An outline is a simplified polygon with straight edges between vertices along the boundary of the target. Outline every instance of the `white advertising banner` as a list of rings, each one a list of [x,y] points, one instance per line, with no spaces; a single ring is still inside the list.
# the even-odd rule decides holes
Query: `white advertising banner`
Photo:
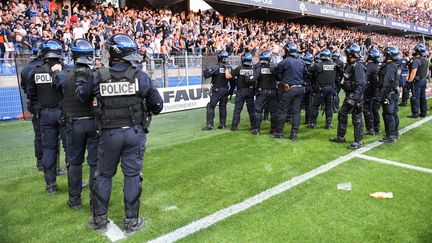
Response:
[[[209,86],[195,85],[187,86],[164,88],[157,88],[164,101],[164,107],[162,113],[166,113],[171,112],[205,107],[210,99]]]

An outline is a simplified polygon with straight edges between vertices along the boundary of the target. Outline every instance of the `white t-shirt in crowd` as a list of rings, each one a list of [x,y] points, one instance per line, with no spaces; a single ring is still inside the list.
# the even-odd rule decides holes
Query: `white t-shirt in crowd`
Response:
[[[81,27],[77,27],[73,29],[73,35],[74,39],[83,38],[85,33],[85,30]]]

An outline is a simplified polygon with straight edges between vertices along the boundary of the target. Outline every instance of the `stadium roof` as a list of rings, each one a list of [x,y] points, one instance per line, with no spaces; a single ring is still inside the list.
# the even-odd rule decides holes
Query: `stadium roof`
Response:
[[[304,2],[293,0],[204,0],[217,11],[224,14],[234,16],[268,19],[289,20],[305,23],[316,24],[330,24],[343,27],[353,27],[365,31],[371,31],[383,33],[419,35],[432,36],[432,28],[424,27],[377,17],[352,11]]]

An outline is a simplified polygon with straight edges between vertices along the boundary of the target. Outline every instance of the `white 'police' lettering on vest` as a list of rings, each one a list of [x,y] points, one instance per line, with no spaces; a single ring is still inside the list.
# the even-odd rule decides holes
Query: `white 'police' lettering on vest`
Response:
[[[271,75],[272,74],[269,68],[261,68],[261,74],[267,75]]]
[[[326,71],[331,71],[335,69],[335,65],[323,65],[323,70]]]
[[[37,73],[39,74],[35,74],[35,83],[38,84],[50,84],[52,83],[52,79],[50,75],[47,73]]]
[[[112,83],[100,83],[100,95],[105,97],[106,96],[117,96],[132,95],[136,94],[136,88],[135,83],[125,82],[114,82]]]
[[[240,71],[240,75],[245,76],[252,76],[253,74],[253,70],[247,69],[241,69]]]

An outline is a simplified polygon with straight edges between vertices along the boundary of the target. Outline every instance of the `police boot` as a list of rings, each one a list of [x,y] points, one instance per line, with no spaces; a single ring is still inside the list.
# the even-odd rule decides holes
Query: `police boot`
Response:
[[[413,119],[418,118],[419,118],[419,114],[410,114],[412,115],[408,115],[407,118],[415,118]]]
[[[252,129],[251,131],[253,135],[259,135],[260,133],[259,129]]]
[[[420,113],[419,117],[422,117],[423,118],[427,116],[427,113]]]
[[[93,229],[100,233],[103,233],[107,231],[107,226],[109,222],[107,215],[102,215],[100,216],[93,216],[88,223],[89,228]]]
[[[297,131],[291,131],[290,138],[293,142],[296,142],[298,139],[298,135]]]
[[[215,128],[211,125],[207,125],[207,126],[201,129],[204,131],[209,131],[214,129]]]
[[[337,143],[345,143],[346,141],[344,137],[341,137],[337,136],[333,138],[328,139],[330,140],[329,141]]]
[[[46,186],[46,192],[49,194],[47,195],[52,195],[56,193],[57,189],[56,183],[55,182],[47,185]]]
[[[350,145],[347,147],[350,149],[358,149],[362,147],[363,147],[363,142],[361,141],[357,142],[354,142]]]
[[[225,129],[226,127],[226,125],[224,124],[219,125],[217,128],[220,129]]]
[[[65,170],[63,169],[59,166],[58,166],[56,170],[56,175],[59,176],[64,175],[65,174]]]
[[[326,120],[325,130],[326,129],[327,130],[331,130],[332,128],[332,121],[333,120],[330,119]]]
[[[372,129],[368,129],[364,134],[365,135],[375,135],[375,133]]]
[[[125,219],[124,222],[124,231],[126,235],[129,235],[140,229],[144,226],[144,221],[143,217],[142,217],[138,216],[140,217],[129,219]]]
[[[318,126],[314,123],[310,123],[305,127],[312,129],[318,128],[316,127]]]
[[[38,171],[43,171],[43,167],[42,160],[41,159],[37,159],[37,163],[36,166]]]
[[[67,205],[72,209],[77,210],[81,209],[82,205],[81,202],[81,198],[78,196],[69,196],[69,198],[67,202]]]
[[[238,131],[238,127],[234,126],[232,126],[230,130],[233,131]]]

